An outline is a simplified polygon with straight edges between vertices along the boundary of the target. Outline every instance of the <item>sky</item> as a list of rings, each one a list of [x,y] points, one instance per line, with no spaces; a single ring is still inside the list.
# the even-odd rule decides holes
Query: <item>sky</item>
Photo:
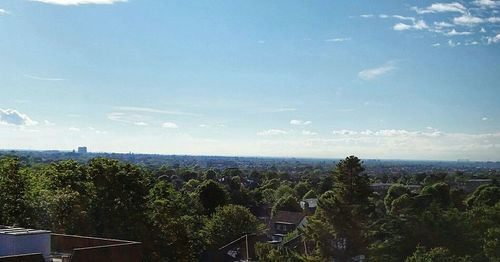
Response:
[[[471,160],[500,161],[500,1],[488,0],[458,1],[388,1],[222,0],[1,0],[0,5],[0,149],[71,150],[84,144],[92,152],[120,152],[204,155],[338,158],[350,155],[375,159]]]

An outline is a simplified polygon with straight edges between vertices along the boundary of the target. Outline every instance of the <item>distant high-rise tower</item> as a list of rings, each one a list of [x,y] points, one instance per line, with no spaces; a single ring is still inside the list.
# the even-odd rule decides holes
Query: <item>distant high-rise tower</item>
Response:
[[[80,154],[86,154],[87,152],[87,147],[78,147],[77,153],[78,152]]]

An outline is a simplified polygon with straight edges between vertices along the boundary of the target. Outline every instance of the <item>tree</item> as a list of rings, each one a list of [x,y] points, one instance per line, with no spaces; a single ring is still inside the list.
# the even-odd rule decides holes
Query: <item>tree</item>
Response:
[[[146,256],[150,256],[149,259],[156,261],[194,261],[198,259],[201,252],[204,248],[201,235],[202,222],[203,220],[199,214],[197,206],[189,196],[181,194],[179,191],[175,191],[171,184],[164,181],[158,181],[150,191],[148,197],[148,214],[151,226],[149,240],[144,244],[147,248]]]
[[[206,222],[205,231],[209,245],[214,248],[218,248],[246,234],[258,233],[262,232],[262,226],[256,217],[245,207],[230,204],[222,207],[217,207],[210,219]]]
[[[221,206],[227,203],[227,199],[228,197],[226,191],[218,184],[212,180],[207,180],[199,186],[198,195],[199,200],[205,210],[205,214],[211,214],[215,211],[216,207]]]
[[[295,195],[298,199],[302,199],[305,194],[310,190],[310,187],[308,183],[302,181],[302,182],[297,183],[294,188],[295,194]]]
[[[467,261],[463,258],[460,258],[453,255],[452,254],[448,249],[440,247],[437,247],[427,251],[422,247],[418,247],[414,254],[406,259],[405,262],[431,262],[435,261],[444,262],[452,262]]]
[[[386,195],[384,199],[384,204],[386,208],[387,211],[390,212],[392,208],[392,205],[393,201],[405,194],[410,194],[410,191],[403,185],[399,184],[395,184],[390,187],[389,188]]]
[[[8,157],[6,158],[0,159],[0,224],[9,225],[16,225],[25,226],[28,221],[29,214],[28,205],[25,196],[27,189],[27,183],[26,176],[21,172],[21,168],[19,158],[15,157]]]
[[[134,240],[139,239],[145,232],[146,215],[145,204],[151,180],[147,173],[142,169],[137,166],[115,160],[102,158],[96,158],[89,161],[88,166],[88,173],[93,185],[93,189],[91,201],[90,215],[94,226],[95,234],[100,236]]]
[[[306,199],[317,198],[317,196],[316,192],[313,189],[309,190],[305,195],[304,193],[303,199]]]
[[[274,214],[278,211],[303,212],[302,211],[302,209],[298,202],[298,201],[294,196],[290,195],[285,195],[277,201],[275,205],[273,206],[272,213]]]
[[[500,202],[500,187],[496,185],[483,185],[479,187],[478,187],[471,196],[466,199],[466,202],[467,206],[471,208],[475,206],[493,206],[497,203]]]
[[[69,234],[92,234],[89,214],[91,193],[92,189],[92,184],[85,167],[73,160],[64,160],[42,167],[38,172],[34,172],[30,178],[32,186],[30,192],[30,202],[35,213],[40,215],[34,217],[33,226],[44,228],[49,228],[55,232]]]
[[[318,253],[326,260],[333,258],[340,261],[346,261],[355,256],[368,253],[366,249],[368,243],[365,233],[368,227],[367,221],[373,211],[373,207],[370,203],[369,198],[371,195],[371,191],[367,177],[362,175],[363,169],[361,160],[354,156],[350,156],[338,163],[334,175],[335,185],[332,191],[328,191],[321,196],[318,201],[318,206],[315,215],[309,220],[309,224],[306,231],[307,235],[315,241],[318,247]]]
[[[499,226],[488,229],[485,235],[485,237],[483,247],[484,252],[488,258],[492,261],[500,261],[500,226]]]

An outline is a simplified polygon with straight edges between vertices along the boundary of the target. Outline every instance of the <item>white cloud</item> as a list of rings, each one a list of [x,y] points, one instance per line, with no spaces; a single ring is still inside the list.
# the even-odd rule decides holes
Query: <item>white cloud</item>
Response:
[[[429,6],[426,8],[422,9],[414,7],[413,9],[419,14],[436,13],[449,12],[453,12],[466,13],[467,9],[461,4],[457,2],[453,2],[451,3],[434,3]]]
[[[33,120],[28,116],[13,109],[0,109],[0,124],[6,125],[21,126],[33,126],[38,124],[38,122]]]
[[[329,42],[342,42],[351,40],[351,38],[333,38],[331,39],[327,39],[324,41]]]
[[[477,45],[481,44],[477,41],[468,41],[463,44],[467,46],[475,45]]]
[[[415,18],[414,17],[410,17],[398,15],[394,15],[391,17],[396,18],[401,20],[414,21],[415,21]]]
[[[0,15],[7,15],[10,13],[8,12],[4,9],[0,9]]]
[[[385,64],[378,67],[363,70],[358,73],[358,77],[366,81],[371,80],[388,73],[394,70],[395,69],[394,62],[390,61],[385,63]]]
[[[434,47],[438,47],[442,44],[438,43],[435,43],[431,45]]]
[[[113,107],[117,110],[124,111],[136,112],[145,113],[156,113],[160,114],[179,115],[189,115],[194,116],[198,114],[179,111],[173,110],[166,110],[153,108],[145,107],[124,106],[118,106],[120,107]]]
[[[447,36],[457,36],[470,35],[473,33],[468,31],[463,31],[461,32],[457,31],[454,29],[452,29],[452,30],[444,34]]]
[[[290,123],[292,125],[308,125],[312,123],[311,121],[295,120],[291,120]]]
[[[358,134],[358,132],[350,130],[342,129],[344,130],[334,130],[332,133],[335,135],[354,135]]]
[[[379,17],[380,18],[384,19],[390,17],[388,15],[384,14],[380,14]]]
[[[475,0],[474,3],[475,4],[480,7],[485,8],[494,8],[498,6],[500,6],[500,2],[499,1],[489,0]]]
[[[31,1],[44,3],[48,4],[63,5],[68,6],[73,5],[94,4],[112,4],[122,2],[127,2],[127,0],[31,0]]]
[[[267,136],[284,135],[288,133],[288,132],[284,130],[276,129],[269,129],[257,133],[257,135],[262,136]]]
[[[80,128],[74,127],[69,127],[68,130],[74,132],[79,132],[82,130]]]
[[[311,131],[307,130],[302,130],[302,134],[306,136],[315,136],[319,134],[316,132]]]
[[[484,22],[484,20],[483,19],[479,17],[475,17],[469,14],[465,14],[459,17],[455,17],[453,20],[454,23],[458,25],[473,26]]]
[[[55,126],[55,123],[52,122],[48,120],[44,120],[44,124],[47,126]]]
[[[410,29],[419,30],[427,29],[428,27],[428,26],[425,21],[421,20],[418,20],[411,25],[403,23],[398,23],[393,26],[393,30],[399,31],[410,30]]]
[[[445,22],[434,22],[434,26],[438,28],[453,27],[453,24],[452,24]]]
[[[450,39],[447,43],[448,43],[448,46],[453,47],[455,47],[461,45],[461,44],[460,42],[456,42]]]
[[[488,21],[486,22],[493,23],[500,23],[500,17],[490,17],[486,19]]]
[[[121,112],[112,112],[107,114],[107,118],[112,121],[124,123],[133,125],[138,126],[148,126],[148,123],[144,122],[147,117],[141,115],[135,114],[128,114]]]
[[[360,17],[365,18],[371,18],[375,16],[372,14],[362,14],[364,15],[360,15]]]
[[[500,43],[500,34],[495,35],[497,36],[490,37],[486,37],[487,43],[488,44],[493,44]]]
[[[488,119],[488,117],[482,117],[482,121],[487,121]]]
[[[24,75],[26,78],[35,79],[33,80],[48,81],[64,81],[66,80],[62,78],[50,77],[46,77],[31,75],[26,75],[28,74]]]
[[[164,122],[162,125],[163,128],[176,129],[178,128],[178,125],[176,123],[170,122]]]
[[[265,112],[276,113],[289,112],[293,112],[298,110],[295,108],[289,107],[285,107],[283,108],[278,108],[265,110]]]
[[[412,26],[407,24],[402,23],[398,23],[393,26],[393,29],[397,31],[401,31],[408,30],[412,28]]]

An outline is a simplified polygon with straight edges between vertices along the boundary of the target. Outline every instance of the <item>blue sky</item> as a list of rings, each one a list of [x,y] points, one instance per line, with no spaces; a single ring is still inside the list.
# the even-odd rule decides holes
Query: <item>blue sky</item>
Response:
[[[84,144],[92,151],[135,152],[173,154],[310,157],[342,157],[352,154],[365,158],[500,160],[500,1],[487,0],[467,1],[256,1],[83,0],[2,0],[0,4],[0,148],[19,149],[71,149]]]

